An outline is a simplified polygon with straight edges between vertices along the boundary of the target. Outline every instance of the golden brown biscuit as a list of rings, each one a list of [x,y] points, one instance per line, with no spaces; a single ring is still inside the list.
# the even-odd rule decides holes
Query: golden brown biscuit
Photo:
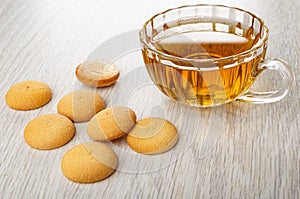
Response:
[[[72,148],[68,151],[66,153],[63,157],[61,163],[61,168],[64,175],[66,177],[70,180],[81,183],[90,183],[99,181],[104,179],[111,175],[115,170],[117,166],[118,162],[117,156],[113,150],[107,145],[103,143],[95,142],[90,142],[88,143],[80,144]]]
[[[115,83],[119,76],[119,71],[117,67],[113,64],[101,61],[86,61],[77,66],[76,71],[76,75],[77,79],[83,83],[88,86],[95,87],[103,87],[111,85]]]
[[[119,138],[123,136],[130,131],[135,124],[136,120],[136,115],[132,109],[125,107],[114,107],[112,108],[108,108],[103,110],[98,113],[92,118],[88,124],[87,129],[87,133],[91,139],[102,141],[103,140],[113,140]]]
[[[30,80],[29,80],[17,83],[14,85],[7,91],[6,96],[6,102],[9,107],[18,110],[30,110],[35,109],[41,107],[46,104],[51,100],[52,96],[51,88],[46,84],[42,82]]]
[[[33,148],[47,150],[57,148],[62,146],[69,142],[73,137],[75,133],[75,129],[74,125],[70,119],[65,116],[58,114],[46,114],[48,115],[43,115],[36,118],[30,121],[26,127],[24,131],[24,137],[27,144]]]
[[[134,150],[139,153],[148,154],[157,154],[165,152],[171,149],[176,144],[178,140],[178,136],[176,127],[170,122],[166,120],[161,118],[157,118],[153,117],[154,118],[146,118],[138,121],[134,127],[129,133],[126,138],[128,145]]]
[[[59,102],[57,108],[58,113],[59,113],[66,116],[75,122],[83,122],[88,121],[97,113],[105,108],[105,102],[101,96],[94,92],[86,90],[79,90],[74,92],[73,92],[66,95],[62,97],[62,98]]]

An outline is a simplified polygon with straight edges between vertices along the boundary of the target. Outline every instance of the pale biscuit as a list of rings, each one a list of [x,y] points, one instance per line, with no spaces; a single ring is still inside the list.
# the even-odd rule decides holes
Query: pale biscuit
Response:
[[[62,97],[62,98],[59,102],[57,108],[58,113],[59,113],[66,116],[75,122],[83,122],[88,121],[97,113],[105,108],[105,102],[102,97],[98,94],[94,92],[86,90],[80,90],[73,92],[66,95]]]
[[[52,93],[51,89],[48,85],[44,83],[39,81],[28,80],[21,82],[17,83],[14,85],[7,91],[6,96],[6,102],[9,107],[18,110],[30,110],[35,109],[41,107],[46,104],[50,101],[52,97]]]
[[[86,61],[77,66],[76,71],[76,75],[77,79],[87,86],[96,87],[103,87],[111,85],[115,83],[119,76],[119,71],[117,67],[113,64],[101,61]]]
[[[47,150],[57,148],[62,146],[69,142],[73,137],[75,133],[75,129],[74,125],[70,119],[65,116],[58,114],[46,114],[48,115],[43,115],[36,118],[30,121],[25,128],[24,133],[24,137],[27,144],[33,148],[38,149]]]
[[[103,143],[95,142],[90,142],[88,143],[80,144],[72,148],[66,152],[62,159],[61,164],[62,174],[70,180],[81,183],[91,183],[99,181],[104,179],[111,175],[115,170],[118,164],[118,158],[114,151],[107,145]]]
[[[96,140],[102,141],[103,140],[113,140],[119,138],[123,136],[130,131],[135,124],[136,120],[136,115],[132,109],[125,107],[114,107],[112,108],[108,108],[103,110],[98,113],[92,118],[88,124],[87,129],[87,133],[91,139]]]
[[[146,154],[157,154],[165,152],[171,149],[177,143],[178,139],[178,135],[176,127],[170,122],[164,119],[160,118],[153,117],[151,118],[146,118],[138,121],[134,127],[129,133],[126,138],[128,145],[135,151],[139,153]]]

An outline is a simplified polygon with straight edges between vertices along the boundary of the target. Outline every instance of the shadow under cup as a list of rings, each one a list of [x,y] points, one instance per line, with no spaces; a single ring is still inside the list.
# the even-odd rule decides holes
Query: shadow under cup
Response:
[[[284,61],[277,59],[264,60],[267,48],[268,30],[263,21],[252,13],[236,8],[218,5],[200,5],[186,6],[167,10],[154,16],[144,24],[143,28],[140,32],[140,39],[144,61],[149,75],[152,80],[163,93],[176,100],[193,106],[202,107],[210,107],[220,105],[234,100],[238,100],[256,103],[267,103],[277,101],[283,98],[288,92],[292,84],[293,78],[293,73],[290,67]],[[264,69],[278,70],[285,82],[278,91],[266,92],[250,92],[249,89],[255,79]]]

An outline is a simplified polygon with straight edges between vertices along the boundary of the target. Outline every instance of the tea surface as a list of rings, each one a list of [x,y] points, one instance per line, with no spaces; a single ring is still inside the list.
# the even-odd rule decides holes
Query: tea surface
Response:
[[[154,43],[156,49],[170,55],[172,55],[184,58],[198,58],[202,59],[207,58],[217,58],[229,56],[237,54],[250,49],[253,45],[254,41],[250,39],[246,38],[233,34],[222,32],[218,32],[208,31],[210,32],[202,31],[197,32],[192,32],[180,34],[165,38]]]

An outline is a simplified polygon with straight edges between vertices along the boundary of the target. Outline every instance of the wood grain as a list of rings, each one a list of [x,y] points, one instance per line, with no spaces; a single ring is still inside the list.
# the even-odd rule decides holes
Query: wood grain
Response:
[[[140,1],[136,0],[122,1],[113,0],[109,1],[97,0],[84,1],[76,0],[55,1],[51,0],[18,0],[14,1],[0,0],[0,94],[1,98],[0,109],[1,113],[0,122],[0,198],[223,198],[300,198],[300,84],[300,36],[299,16],[300,1],[294,0],[262,1],[258,0],[248,1],[229,0],[225,2],[220,0],[204,1]],[[34,150],[27,146],[23,138],[23,131],[27,123],[38,115],[56,112],[56,105],[60,98],[68,92],[79,89],[89,89],[76,80],[74,72],[77,64],[96,54],[99,46],[115,36],[133,30],[138,30],[149,17],[168,8],[195,3],[218,3],[236,6],[249,10],[262,17],[270,28],[270,35],[268,57],[279,57],[287,61],[293,68],[296,75],[296,81],[288,97],[278,103],[259,105],[235,102],[220,107],[209,109],[198,109],[180,105],[166,98],[154,87],[142,66],[142,58],[138,49],[134,49],[114,60],[121,70],[121,75],[117,84],[109,88],[94,90],[105,97],[108,106],[125,105],[134,109],[139,118],[150,116],[160,116],[170,120],[178,127],[180,137],[179,142],[173,150],[159,156],[144,156],[133,153],[122,139],[111,143],[119,157],[120,164],[116,173],[106,180],[92,184],[79,184],[68,181],[62,174],[60,168],[60,161],[65,152],[74,145],[90,140],[86,134],[86,123],[76,124],[77,133],[72,141],[59,149],[48,151]],[[12,84],[27,79],[41,80],[49,84],[53,90],[53,99],[48,105],[36,110],[25,112],[9,109],[5,102],[5,93]],[[265,73],[258,85],[270,87],[280,85],[280,81],[276,80],[276,74]]]

